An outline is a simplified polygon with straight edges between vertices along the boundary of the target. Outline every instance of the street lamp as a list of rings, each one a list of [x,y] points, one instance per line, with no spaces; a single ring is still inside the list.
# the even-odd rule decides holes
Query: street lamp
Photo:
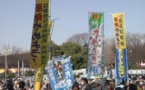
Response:
[[[24,76],[24,64],[23,60],[21,61],[22,65],[21,69],[22,68],[21,70],[20,67],[20,60],[18,60],[18,76],[19,78],[20,74],[21,71],[21,75]]]
[[[51,33],[50,31],[50,42],[49,51],[49,55],[48,64],[50,62],[51,56],[51,51],[52,47],[50,46],[52,46],[51,41],[53,30],[55,21],[59,19],[60,18],[56,18],[51,20],[52,21],[52,25],[50,29]]]
[[[130,49],[129,54],[129,62],[132,62],[131,61],[131,55],[132,51]],[[132,63],[130,63],[130,64],[131,64]]]
[[[129,51],[129,59],[130,61],[132,51]]]
[[[2,52],[5,57],[5,78],[7,76],[7,72],[8,66],[7,61],[7,57],[10,53],[10,51],[9,47],[4,47],[2,50]]]

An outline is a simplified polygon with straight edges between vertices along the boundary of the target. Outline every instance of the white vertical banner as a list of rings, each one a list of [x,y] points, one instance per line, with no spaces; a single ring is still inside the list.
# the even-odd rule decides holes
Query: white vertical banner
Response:
[[[103,62],[102,57],[103,53],[102,55],[103,51],[103,43],[104,33],[103,35],[104,31],[104,14],[102,13],[91,13],[91,15],[89,17],[89,52],[88,67],[88,75],[91,76],[95,76],[102,77],[102,68]]]

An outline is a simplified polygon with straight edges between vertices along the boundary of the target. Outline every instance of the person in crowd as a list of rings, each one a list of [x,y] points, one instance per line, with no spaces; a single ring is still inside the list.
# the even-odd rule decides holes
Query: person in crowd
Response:
[[[47,90],[52,90],[50,83],[49,82],[46,84]]]
[[[135,77],[133,78],[129,81],[129,89],[127,90],[137,90],[137,85],[136,81],[137,83],[137,78]]]
[[[112,79],[112,84],[111,84],[113,88],[113,90],[114,90],[115,86],[115,79]]]
[[[19,83],[16,79],[14,82],[14,87],[13,85],[14,89],[15,90],[17,90],[19,87]]]
[[[30,81],[29,78],[26,82],[26,85],[24,85],[28,88],[30,88]]]
[[[25,82],[24,81],[20,81],[19,84],[19,90],[27,90],[23,87],[25,87]]]
[[[81,86],[81,90],[92,90],[92,88],[90,84],[88,83],[88,79],[86,78],[81,78],[80,84]]]
[[[117,90],[127,90],[127,86],[125,81],[123,79],[122,82],[114,89]]]
[[[101,87],[100,83],[101,85],[101,80],[100,82],[97,78],[97,80],[92,80],[92,90],[102,90]]]
[[[5,80],[4,85],[4,89],[9,90],[14,90],[13,86],[13,82],[11,78],[12,77],[9,77]]]
[[[145,90],[144,85],[142,84],[144,84],[142,79],[139,80],[139,85],[137,86],[137,90]]]
[[[0,79],[0,90],[3,90],[3,83]]]
[[[137,85],[133,83],[129,85],[129,90],[138,90],[137,87]]]
[[[72,90],[80,90],[79,86],[74,86],[73,85]]]
[[[34,81],[31,81],[30,84],[30,90],[34,90],[33,89],[34,85],[33,87]]]
[[[74,82],[73,87],[72,85],[72,90],[80,90],[79,85],[79,83],[78,82]]]
[[[47,79],[44,79],[42,82],[42,90],[47,90]]]
[[[108,86],[108,88],[106,89],[110,90],[114,90],[114,88],[115,84],[113,80],[110,80]]]

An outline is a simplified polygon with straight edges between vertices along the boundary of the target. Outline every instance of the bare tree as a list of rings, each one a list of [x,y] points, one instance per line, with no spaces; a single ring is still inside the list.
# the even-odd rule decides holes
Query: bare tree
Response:
[[[128,35],[127,33],[127,45],[128,55],[128,59],[129,67],[132,68],[138,68],[136,67],[140,65],[138,64],[140,64],[142,59],[144,59],[144,53],[145,47],[144,34],[140,34],[140,33],[133,34],[129,33]]]
[[[9,54],[19,54],[26,51],[21,50],[23,49],[16,46],[4,45],[1,47],[1,51],[0,54],[3,55],[5,54],[2,54],[6,51],[4,50],[9,50]],[[27,52],[28,52],[28,51],[27,50]]]
[[[9,45],[3,45],[1,48],[0,64],[0,66],[1,68],[5,66],[6,68],[17,67],[17,62],[18,60],[22,61],[23,60],[27,67],[28,65],[29,67],[29,53],[28,52],[26,53],[27,52],[24,53],[22,49],[15,46],[12,46],[12,47]],[[8,63],[6,65],[6,67],[4,63]]]
[[[130,39],[131,41],[131,36],[132,34],[130,32],[126,34],[126,38],[127,48],[131,46],[131,42]]]
[[[136,34],[128,33],[127,32],[126,38],[127,46],[128,60],[129,68],[141,68],[139,67],[138,67],[142,60],[145,60],[145,34],[135,33]],[[107,65],[113,63],[115,63],[115,54],[116,50],[115,45],[115,41],[113,37],[112,39],[108,38],[110,39],[105,39],[104,48],[104,56],[105,54],[104,58],[105,62],[103,62]]]
[[[1,54],[3,55],[5,55],[8,54],[6,55],[11,54],[11,52],[10,45],[3,45],[1,48]]]
[[[83,46],[87,43],[88,43],[88,33],[83,33],[79,34],[76,34],[74,35],[69,38],[68,38],[67,42],[70,42],[77,43]]]
[[[15,46],[12,46],[11,51],[12,54],[19,54],[23,52],[22,49],[23,48],[19,48]]]
[[[104,40],[104,64],[107,65],[112,64],[110,63],[115,63],[115,49],[116,51],[115,46],[115,42],[114,38],[108,38]]]

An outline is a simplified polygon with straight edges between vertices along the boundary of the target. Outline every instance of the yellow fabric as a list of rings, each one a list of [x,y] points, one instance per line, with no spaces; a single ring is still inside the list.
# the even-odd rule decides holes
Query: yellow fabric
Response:
[[[141,86],[139,86],[138,85],[137,90],[143,90]]]
[[[113,14],[114,27],[115,37],[116,46],[118,49],[122,49],[126,48],[126,38],[125,25],[124,14],[122,13],[117,13]]]
[[[45,67],[47,64],[49,56],[48,51],[48,47],[50,46],[48,46],[50,42],[49,37],[50,39],[50,28],[48,24],[49,20],[48,22],[49,18],[48,20],[49,14],[49,0],[36,0],[36,3],[35,14],[33,27],[32,36],[31,44],[30,57],[30,67],[32,68],[36,68]]]

